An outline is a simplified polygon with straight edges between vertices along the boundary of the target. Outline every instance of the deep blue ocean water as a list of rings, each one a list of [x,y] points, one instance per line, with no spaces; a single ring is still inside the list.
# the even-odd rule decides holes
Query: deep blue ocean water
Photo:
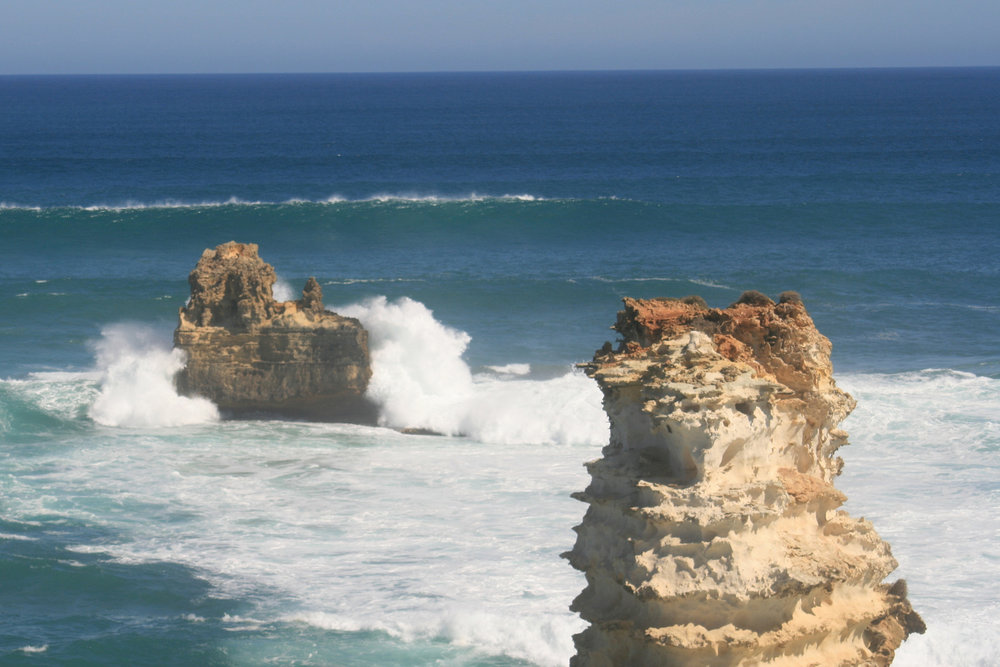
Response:
[[[3,664],[433,665],[566,664],[581,623],[566,609],[584,582],[557,554],[569,548],[583,508],[567,496],[587,484],[581,463],[597,456],[605,433],[596,389],[570,368],[607,340],[621,297],[702,295],[712,306],[727,306],[745,289],[800,292],[821,331],[832,339],[839,382],[859,398],[842,482],[852,512],[868,516],[890,543],[931,630],[902,649],[899,664],[989,664],[1000,647],[994,619],[1000,599],[1000,259],[1000,68],[961,69],[348,75],[0,77],[0,648]],[[221,422],[172,393],[169,337],[188,291],[186,278],[203,249],[230,240],[258,243],[289,299],[314,274],[330,307],[359,316],[374,331],[385,426],[433,426],[455,436],[434,439],[377,428],[281,422]]]

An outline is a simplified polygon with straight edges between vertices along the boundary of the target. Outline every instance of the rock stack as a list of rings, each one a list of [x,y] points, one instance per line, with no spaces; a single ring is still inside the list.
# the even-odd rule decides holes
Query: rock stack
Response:
[[[344,317],[324,309],[321,288],[314,277],[308,280],[300,300],[279,302],[273,298],[272,289],[277,277],[273,268],[258,256],[258,245],[230,242],[205,251],[189,277],[191,296],[187,305],[181,309],[173,344],[187,353],[187,363],[176,379],[180,393],[208,397],[223,411],[233,415],[264,414],[324,420],[370,422],[374,420],[373,407],[363,398],[371,373],[366,331],[357,319]]]
[[[905,582],[881,583],[898,565],[870,523],[838,509],[846,497],[832,485],[844,462],[834,454],[848,439],[838,425],[854,407],[854,400],[833,381],[829,340],[817,331],[797,294],[783,293],[778,304],[760,293],[749,292],[727,309],[709,309],[700,298],[626,300],[614,327],[624,339],[616,350],[608,342],[585,369],[601,385],[612,434],[601,458],[588,464],[592,482],[577,498],[589,504],[568,561],[586,574],[587,586],[571,607],[592,625],[575,637],[577,666],[648,665],[888,665],[896,649],[911,632],[923,632],[924,625],[907,600]]]

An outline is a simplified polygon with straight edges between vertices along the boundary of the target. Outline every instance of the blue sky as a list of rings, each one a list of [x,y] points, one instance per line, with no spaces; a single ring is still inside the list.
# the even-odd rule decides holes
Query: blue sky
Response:
[[[1000,65],[1000,3],[995,0],[556,0],[284,0],[170,0],[3,0],[0,4],[0,74],[63,73],[312,72],[586,69],[642,69]]]

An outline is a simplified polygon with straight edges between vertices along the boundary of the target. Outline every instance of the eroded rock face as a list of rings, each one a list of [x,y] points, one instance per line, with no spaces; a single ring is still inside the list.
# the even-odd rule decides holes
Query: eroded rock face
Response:
[[[366,332],[357,319],[342,317],[323,308],[321,287],[313,277],[308,280],[301,300],[280,302],[273,299],[272,288],[277,277],[273,268],[258,256],[258,245],[232,242],[205,251],[189,277],[192,298],[180,312],[173,343],[187,353],[187,363],[176,379],[180,393],[208,397],[222,410],[235,414],[259,412],[314,419],[365,422],[374,421],[373,407],[363,398],[371,373]]]
[[[592,625],[577,637],[573,665],[887,665],[910,632],[923,632],[924,624],[907,601],[905,582],[881,583],[898,565],[870,523],[838,509],[846,497],[832,485],[844,462],[834,454],[848,436],[837,427],[854,407],[854,400],[833,382],[829,342],[816,329],[797,294],[784,293],[778,305],[760,293],[749,293],[727,309],[708,309],[700,299],[626,300],[615,327],[624,340],[616,351],[607,343],[586,370],[601,385],[612,434],[601,459],[588,463],[592,483],[577,498],[589,504],[573,550],[565,555],[574,567],[586,573],[587,586],[571,607]]]

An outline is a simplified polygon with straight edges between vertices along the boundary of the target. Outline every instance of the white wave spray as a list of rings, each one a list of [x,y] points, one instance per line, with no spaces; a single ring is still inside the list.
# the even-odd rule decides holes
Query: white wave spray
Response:
[[[909,598],[929,626],[925,635],[912,635],[897,652],[894,665],[913,667],[996,664],[1000,641],[996,620],[1000,597],[1000,496],[996,481],[1000,476],[1000,425],[997,408],[1000,403],[1000,380],[951,370],[929,370],[888,375],[847,373],[838,382],[858,399],[858,407],[845,423],[853,444],[840,451],[847,464],[837,485],[847,494],[852,513],[864,513],[891,544],[900,567],[890,578],[904,577],[909,583]]]
[[[300,297],[296,293],[296,291],[288,281],[277,275],[277,278],[272,288],[272,296],[277,301],[292,301]]]
[[[117,324],[103,328],[101,340],[96,343],[97,365],[102,374],[100,393],[89,409],[89,415],[95,422],[107,426],[136,427],[168,427],[195,424],[217,420],[219,416],[216,408],[208,399],[179,396],[173,384],[174,375],[184,366],[184,354],[181,350],[171,349],[159,341],[152,329],[140,325]]]
[[[601,444],[607,442],[608,426],[598,387],[581,373],[572,371],[552,380],[505,379],[490,375],[474,375],[462,357],[471,339],[467,333],[444,326],[424,304],[405,297],[391,302],[381,295],[361,303],[336,309],[342,314],[358,318],[370,332],[373,375],[367,395],[380,406],[380,424],[396,428],[424,429],[448,435],[463,435],[485,442],[501,444],[521,443],[558,444],[578,443]]]

